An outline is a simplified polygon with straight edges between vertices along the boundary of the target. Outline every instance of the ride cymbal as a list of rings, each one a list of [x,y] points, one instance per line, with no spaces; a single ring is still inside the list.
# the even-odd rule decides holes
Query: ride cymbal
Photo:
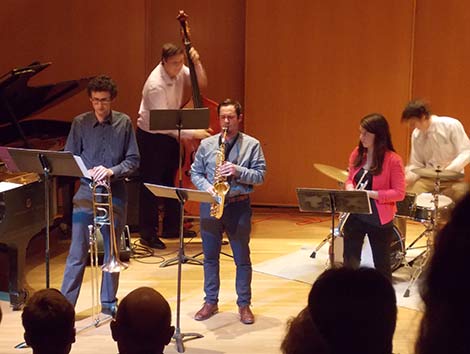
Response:
[[[464,177],[464,174],[450,170],[442,170],[431,168],[416,168],[411,171],[415,173],[421,177],[431,178],[436,179],[436,178],[445,179],[459,179]]]
[[[337,181],[343,183],[347,180],[348,174],[347,170],[342,170],[338,168],[332,166],[321,164],[316,163],[315,162],[314,167],[322,173],[331,178],[332,178]]]

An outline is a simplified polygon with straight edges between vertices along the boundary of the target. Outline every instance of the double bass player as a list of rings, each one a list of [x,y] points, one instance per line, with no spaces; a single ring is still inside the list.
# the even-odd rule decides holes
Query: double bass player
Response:
[[[164,249],[165,245],[157,235],[159,203],[163,203],[163,226],[161,232],[162,237],[170,238],[179,236],[179,228],[180,212],[177,200],[155,197],[143,184],[143,182],[168,186],[173,186],[179,164],[177,130],[165,131],[151,130],[149,126],[149,111],[156,109],[180,109],[189,99],[191,89],[190,70],[184,63],[184,49],[172,43],[163,44],[161,55],[161,60],[146,80],[143,89],[136,134],[141,156],[140,174],[141,178],[139,208],[140,240],[142,244],[153,248]],[[199,55],[192,47],[189,51],[190,58],[193,62],[199,85],[203,88],[207,86],[207,77]],[[182,130],[181,139],[202,139],[211,135],[205,130]],[[185,236],[195,236],[194,232],[190,230],[184,230]]]

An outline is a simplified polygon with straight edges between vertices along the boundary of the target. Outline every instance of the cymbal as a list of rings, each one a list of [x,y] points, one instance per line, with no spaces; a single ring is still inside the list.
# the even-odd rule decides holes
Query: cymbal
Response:
[[[432,178],[436,179],[438,177],[444,179],[459,179],[464,177],[464,174],[450,170],[437,170],[433,168],[417,168],[412,170],[412,172],[422,177]]]
[[[348,174],[347,170],[342,170],[338,168],[332,166],[321,164],[316,163],[315,162],[314,167],[322,173],[331,178],[332,178],[337,181],[343,183],[347,180]]]

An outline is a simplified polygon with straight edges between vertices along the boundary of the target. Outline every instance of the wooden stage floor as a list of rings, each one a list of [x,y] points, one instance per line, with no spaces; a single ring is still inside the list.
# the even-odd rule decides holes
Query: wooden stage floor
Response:
[[[286,319],[295,315],[306,305],[310,284],[288,280],[265,274],[253,272],[253,310],[257,321],[252,325],[242,325],[238,318],[234,285],[235,267],[231,258],[221,255],[221,277],[220,312],[209,320],[201,322],[193,321],[193,316],[203,303],[203,273],[201,265],[183,264],[180,326],[182,333],[196,332],[202,334],[203,338],[185,342],[186,353],[217,354],[221,353],[240,354],[249,352],[260,353],[280,353],[279,346],[285,332]],[[297,251],[303,246],[315,247],[328,233],[331,219],[327,216],[315,216],[300,212],[293,208],[255,208],[251,247],[253,265]],[[156,250],[151,257],[132,259],[128,270],[122,273],[118,295],[119,299],[138,286],[149,286],[155,288],[167,298],[172,309],[175,324],[177,265],[159,268],[159,263],[176,255],[178,240],[165,240],[168,248],[164,250]],[[14,349],[15,345],[23,341],[20,311],[12,311],[6,301],[0,301],[4,317],[0,326],[0,354],[31,353],[31,349]],[[117,348],[111,337],[108,322],[99,327],[87,329],[78,333],[71,353],[117,353]],[[394,353],[406,354],[413,353],[414,341],[421,316],[420,312],[399,307],[397,328],[394,339]],[[42,252],[30,250],[41,244],[42,240],[34,240],[29,252],[27,282],[34,291],[45,286],[45,270]],[[53,235],[51,245],[51,287],[60,288],[69,241],[60,241]],[[77,330],[90,324],[91,304],[91,293],[89,273],[87,268],[77,308]],[[191,241],[186,239],[185,254],[191,256],[201,251],[201,241],[199,236]],[[422,225],[411,221],[408,228],[408,239],[413,240],[413,236],[422,232]],[[173,340],[164,353],[177,353]],[[223,250],[230,254],[230,246],[223,246]],[[199,230],[196,222],[194,229]]]

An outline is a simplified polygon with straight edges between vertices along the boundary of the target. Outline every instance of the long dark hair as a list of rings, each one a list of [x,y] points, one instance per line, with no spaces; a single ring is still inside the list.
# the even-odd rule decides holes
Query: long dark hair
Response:
[[[383,115],[376,113],[372,113],[362,118],[360,125],[365,130],[370,133],[375,134],[373,154],[372,163],[369,172],[373,175],[379,175],[382,171],[383,164],[385,153],[388,151],[395,151],[392,143],[390,129],[387,120]],[[367,150],[359,140],[358,150],[358,154],[354,162],[354,167],[360,167],[366,157]]]

